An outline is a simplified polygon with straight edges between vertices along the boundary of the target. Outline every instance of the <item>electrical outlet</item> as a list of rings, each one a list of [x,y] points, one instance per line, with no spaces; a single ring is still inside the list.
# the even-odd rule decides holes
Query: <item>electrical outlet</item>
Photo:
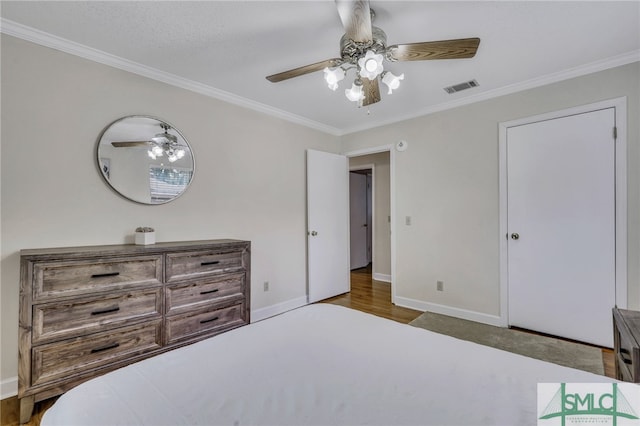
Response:
[[[437,291],[444,291],[444,287],[443,289],[444,284],[443,281],[437,281]]]
[[[264,292],[269,291],[269,281],[265,281],[263,284],[263,290],[266,291]]]

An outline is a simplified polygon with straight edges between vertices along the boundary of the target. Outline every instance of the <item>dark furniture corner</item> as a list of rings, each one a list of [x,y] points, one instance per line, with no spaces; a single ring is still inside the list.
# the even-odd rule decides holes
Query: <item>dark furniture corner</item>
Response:
[[[640,383],[640,312],[625,309],[613,308],[614,338],[614,349],[616,376],[617,379],[629,382]]]

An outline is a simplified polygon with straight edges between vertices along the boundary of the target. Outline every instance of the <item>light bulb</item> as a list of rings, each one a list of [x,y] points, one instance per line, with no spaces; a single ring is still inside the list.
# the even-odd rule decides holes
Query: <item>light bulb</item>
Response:
[[[369,72],[375,72],[375,69],[376,71],[378,65],[375,59],[370,58],[365,62],[365,66],[364,68]]]

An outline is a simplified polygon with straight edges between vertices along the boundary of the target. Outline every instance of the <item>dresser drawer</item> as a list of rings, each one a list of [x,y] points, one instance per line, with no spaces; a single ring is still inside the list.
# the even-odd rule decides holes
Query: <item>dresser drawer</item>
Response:
[[[147,286],[155,284],[162,285],[162,255],[155,256],[116,258],[98,261],[94,260],[71,262],[38,263],[34,265],[34,283],[33,288],[35,301],[48,297],[79,295],[97,291],[110,290],[135,286]]]
[[[99,331],[106,326],[114,327],[133,320],[150,319],[161,316],[162,310],[162,288],[154,288],[121,293],[116,293],[105,296],[73,300],[73,301],[34,305],[33,310],[33,321],[32,342],[37,343],[47,340],[67,338]]]
[[[207,305],[213,303],[221,303],[232,298],[242,298],[244,289],[245,277],[244,271],[239,273],[226,274],[205,280],[191,281],[173,285],[166,287],[166,311],[169,316],[184,310],[196,308],[200,305]]]
[[[125,327],[110,331],[39,346],[33,348],[32,363],[32,386],[64,378],[110,364],[125,360],[137,355],[152,351],[161,347],[161,319],[147,323]]]
[[[242,251],[235,250],[231,251],[200,251],[166,254],[166,283],[190,279],[194,279],[219,274],[225,272],[230,272],[239,270],[243,268]]]
[[[239,326],[246,323],[244,303],[218,309],[203,309],[188,313],[174,316],[166,318],[165,330],[166,334],[166,344],[170,344],[187,339],[199,334],[213,334],[217,331],[221,331]]]

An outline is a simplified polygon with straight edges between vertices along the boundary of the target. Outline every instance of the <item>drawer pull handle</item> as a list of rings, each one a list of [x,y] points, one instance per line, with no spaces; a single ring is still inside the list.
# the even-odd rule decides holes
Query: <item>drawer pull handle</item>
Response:
[[[215,321],[219,319],[220,318],[216,316],[216,317],[206,320],[202,320],[201,319],[200,324],[203,324]]]
[[[91,350],[91,353],[97,353],[112,349],[119,347],[120,345],[119,343],[115,343],[109,345],[94,349]]]
[[[205,291],[201,291],[200,294],[202,295],[207,294],[214,293],[219,291],[219,289],[212,289],[214,290]]]
[[[91,315],[99,315],[116,312],[120,310],[120,309],[117,305],[116,307],[108,308],[100,310],[93,311],[92,310]]]
[[[201,266],[203,266],[216,265],[220,263],[220,261],[210,261],[208,262],[201,262]]]
[[[121,273],[117,272],[110,272],[106,273],[92,274],[91,278],[97,278],[108,277],[117,276]]]

